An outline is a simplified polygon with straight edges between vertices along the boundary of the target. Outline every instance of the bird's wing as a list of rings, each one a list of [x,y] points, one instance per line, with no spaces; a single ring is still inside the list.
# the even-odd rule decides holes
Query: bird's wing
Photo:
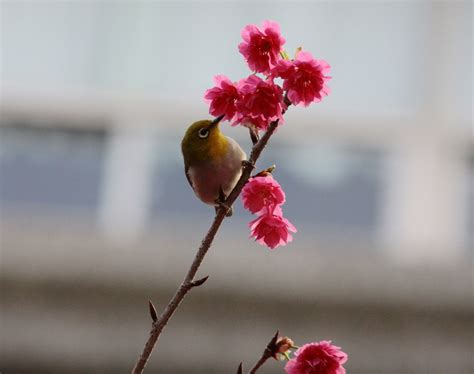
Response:
[[[193,189],[194,191],[194,187],[191,180],[189,173],[189,165],[185,165],[185,174],[188,181],[190,185]]]

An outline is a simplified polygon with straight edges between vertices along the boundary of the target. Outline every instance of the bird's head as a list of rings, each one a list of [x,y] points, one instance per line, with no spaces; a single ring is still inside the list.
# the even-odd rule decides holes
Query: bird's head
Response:
[[[186,164],[191,166],[198,163],[216,160],[225,155],[227,151],[227,139],[220,130],[219,123],[222,120],[223,116],[219,116],[213,120],[202,120],[195,122],[187,129],[182,141],[181,146],[184,159]]]

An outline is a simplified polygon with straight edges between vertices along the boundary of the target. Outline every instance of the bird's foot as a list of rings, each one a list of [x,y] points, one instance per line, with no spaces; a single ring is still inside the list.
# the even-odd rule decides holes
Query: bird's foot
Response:
[[[245,168],[252,170],[255,168],[254,164],[251,162],[247,160],[243,160],[242,163],[242,167]]]
[[[226,210],[226,217],[231,217],[233,214],[233,207],[231,206],[226,205],[225,203],[216,201],[217,206],[215,206],[215,210],[216,214],[218,213],[219,209],[224,208],[222,209]]]
[[[232,206],[227,205],[226,202],[226,198],[227,198],[224,192],[221,187],[219,190],[219,196],[215,201],[216,206],[215,208],[216,214],[218,213],[219,209],[223,208],[226,212],[226,217],[231,217],[233,213],[233,209]]]

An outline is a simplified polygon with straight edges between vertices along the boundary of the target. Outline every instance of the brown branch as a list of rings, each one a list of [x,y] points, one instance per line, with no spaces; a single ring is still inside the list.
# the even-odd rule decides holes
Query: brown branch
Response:
[[[226,216],[227,210],[221,206],[218,210],[213,222],[202,242],[188,271],[182,283],[162,313],[157,320],[153,321],[149,337],[139,358],[133,370],[134,374],[142,373],[151,354],[163,330],[185,296],[192,288],[197,287],[204,283],[207,279],[207,277],[194,281],[194,278],[203,260],[210,247],[217,232]],[[267,130],[257,143],[253,147],[248,161],[243,164],[242,174],[236,185],[225,201],[225,205],[231,206],[239,196],[242,189],[247,182],[261,153],[270,139],[278,125],[278,120],[271,123]]]
[[[249,374],[253,374],[257,372],[257,371],[269,358],[274,357],[275,357],[276,353],[277,345],[277,341],[279,337],[279,331],[277,330],[275,334],[267,345],[260,358],[252,368],[249,372]]]

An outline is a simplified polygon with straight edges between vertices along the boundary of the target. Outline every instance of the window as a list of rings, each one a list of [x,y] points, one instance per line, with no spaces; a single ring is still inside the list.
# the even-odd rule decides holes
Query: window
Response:
[[[3,207],[33,206],[44,209],[63,206],[95,210],[98,203],[98,195],[102,170],[102,159],[105,133],[100,130],[91,130],[78,127],[56,127],[54,123],[33,123],[29,121],[14,120],[3,124],[0,130],[0,165],[1,185],[0,200]]]

